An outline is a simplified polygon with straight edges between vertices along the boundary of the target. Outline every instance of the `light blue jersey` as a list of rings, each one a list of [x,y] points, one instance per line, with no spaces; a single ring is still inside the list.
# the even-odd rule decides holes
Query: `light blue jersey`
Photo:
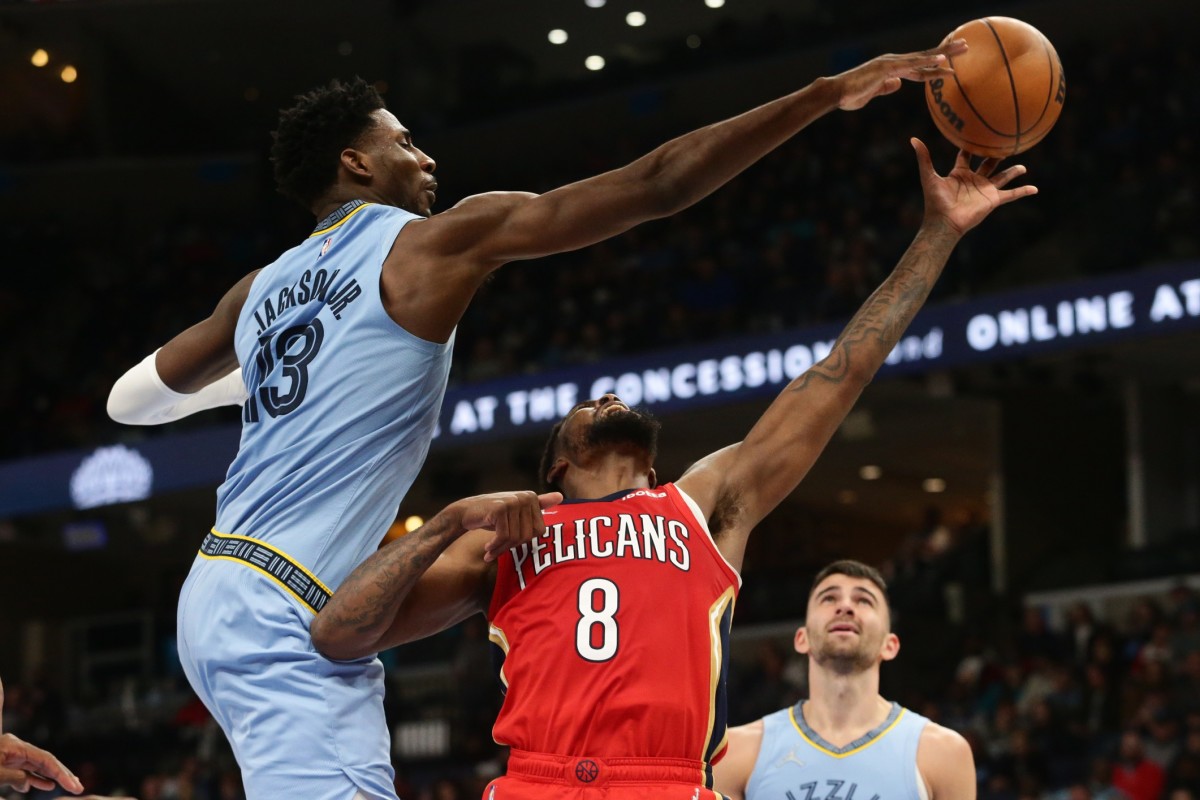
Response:
[[[447,382],[453,339],[443,344],[424,341],[403,330],[387,314],[380,296],[381,268],[403,226],[418,217],[395,208],[354,201],[323,221],[309,238],[260,272],[253,282],[236,327],[235,346],[248,391],[239,451],[218,494],[217,519],[182,589],[178,615],[179,656],[188,679],[228,737],[239,763],[248,800],[300,798],[307,800],[395,800],[389,734],[383,710],[383,667],[376,657],[334,663],[315,650],[308,630],[315,614],[348,573],[377,548],[427,454]]]
[[[216,532],[252,537],[285,552],[332,590],[378,546],[427,455],[448,379],[453,339],[442,345],[409,335],[389,317],[380,298],[380,269],[403,225],[419,217],[393,207],[362,203],[349,206],[256,276],[237,323],[235,346],[248,392],[239,451],[218,494]]]
[[[929,720],[894,703],[891,712],[883,723],[857,740],[839,748],[826,741],[806,724],[799,704],[766,716],[759,754],[746,788],[745,800],[926,800],[927,792],[917,770],[916,761],[919,738]]]

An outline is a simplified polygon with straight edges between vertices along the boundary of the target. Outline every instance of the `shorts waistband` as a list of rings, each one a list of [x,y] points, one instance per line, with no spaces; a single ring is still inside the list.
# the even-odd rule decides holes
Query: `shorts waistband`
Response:
[[[592,756],[566,756],[524,751],[513,749],[508,757],[507,774],[515,777],[576,786],[586,785],[597,786],[625,783],[682,783],[691,786],[705,786],[708,782],[705,762],[688,759],[622,757],[617,759]]]
[[[333,594],[319,579],[284,552],[265,543],[249,537],[222,533],[212,530],[203,540],[198,555],[205,558],[240,561],[275,581],[315,614],[321,610]]]

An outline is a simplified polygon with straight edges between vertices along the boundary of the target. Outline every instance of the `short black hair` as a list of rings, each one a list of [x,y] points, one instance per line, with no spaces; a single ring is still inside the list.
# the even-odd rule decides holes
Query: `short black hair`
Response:
[[[271,155],[277,187],[281,194],[309,208],[335,182],[337,164],[343,149],[356,143],[375,123],[371,115],[374,111],[386,108],[383,99],[375,87],[358,77],[346,82],[334,79],[326,85],[295,97],[295,105],[280,111],[278,128],[272,133],[273,141]]]
[[[849,559],[841,559],[828,564],[817,573],[810,588],[808,597],[810,601],[817,588],[824,580],[832,575],[843,575],[851,578],[867,580],[874,584],[881,592],[883,600],[889,611],[889,620],[891,616],[891,608],[887,584],[882,574],[877,569],[857,560]]]
[[[546,442],[540,463],[538,480],[543,492],[563,492],[562,487],[557,481],[551,482],[547,476],[557,457],[557,442],[559,434],[566,420],[566,416],[554,425]]]

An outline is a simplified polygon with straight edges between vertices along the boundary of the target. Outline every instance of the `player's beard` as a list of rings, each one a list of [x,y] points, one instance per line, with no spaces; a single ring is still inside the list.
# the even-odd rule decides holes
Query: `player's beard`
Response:
[[[812,652],[813,659],[818,665],[839,675],[850,675],[866,671],[874,666],[876,661],[875,653],[862,638],[861,633],[855,646],[836,646],[826,638],[819,642]]]
[[[647,412],[631,410],[627,411],[619,409],[600,415],[587,430],[585,443],[588,448],[627,447],[647,453],[653,460],[657,451],[657,437],[661,426],[658,420]]]

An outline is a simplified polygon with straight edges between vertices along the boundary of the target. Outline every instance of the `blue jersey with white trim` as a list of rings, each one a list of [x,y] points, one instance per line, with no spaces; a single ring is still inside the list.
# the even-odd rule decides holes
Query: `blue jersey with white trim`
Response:
[[[379,295],[382,266],[403,226],[419,217],[394,207],[354,201],[325,220],[309,238],[262,270],[253,282],[236,326],[235,346],[248,392],[239,450],[218,493],[216,531],[256,538],[286,553],[332,588],[377,548],[426,457],[446,388],[453,342],[431,343],[406,332],[388,314]]]
[[[883,723],[857,740],[839,748],[827,742],[807,725],[799,706],[778,711],[763,718],[764,729],[758,757],[746,787],[746,800],[921,800],[927,795],[920,785],[916,762],[919,739],[929,719],[893,703],[891,713]]]

